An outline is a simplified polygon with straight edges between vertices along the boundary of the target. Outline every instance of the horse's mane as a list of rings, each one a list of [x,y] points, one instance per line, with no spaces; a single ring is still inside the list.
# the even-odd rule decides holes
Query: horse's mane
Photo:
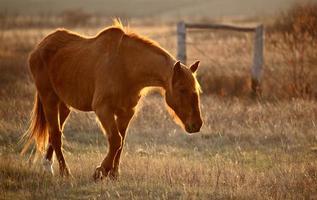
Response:
[[[139,42],[159,53],[163,55],[167,58],[173,57],[169,52],[162,47],[155,41],[139,34],[131,30],[129,26],[124,26],[121,21],[120,19],[114,19],[113,21],[113,25],[109,28],[117,28],[121,30],[126,34],[124,35],[128,37],[131,39]]]

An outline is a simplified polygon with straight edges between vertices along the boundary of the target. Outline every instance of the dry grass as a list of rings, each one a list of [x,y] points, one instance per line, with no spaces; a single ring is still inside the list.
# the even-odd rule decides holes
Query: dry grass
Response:
[[[17,143],[20,136],[26,129],[29,114],[33,101],[34,86],[28,75],[26,64],[26,55],[38,40],[52,29],[6,29],[1,33],[0,72],[0,199],[149,199],[317,199],[317,164],[315,147],[317,146],[317,106],[315,101],[307,99],[289,99],[288,93],[282,93],[284,85],[279,76],[288,71],[287,62],[281,54],[281,49],[274,46],[274,40],[283,41],[278,34],[269,35],[267,39],[263,99],[254,101],[246,97],[249,90],[248,78],[252,46],[252,37],[245,34],[227,36],[221,33],[191,34],[195,42],[201,37],[209,38],[210,44],[199,48],[206,48],[210,54],[208,59],[193,49],[189,51],[190,57],[203,58],[201,70],[198,76],[205,92],[202,98],[202,111],[205,124],[200,134],[188,135],[173,123],[166,111],[163,99],[155,94],[149,96],[143,99],[138,113],[132,122],[122,158],[121,176],[119,181],[115,182],[108,180],[94,183],[91,176],[95,166],[99,164],[106,152],[106,140],[99,129],[93,113],[72,113],[65,130],[65,146],[66,157],[74,178],[67,180],[48,176],[42,173],[39,163],[30,164],[26,158],[18,155],[20,148]],[[174,54],[176,45],[173,29],[167,25],[158,26],[136,26],[136,30],[155,39]],[[80,32],[92,35],[100,28],[79,29]],[[58,167],[56,162],[54,166],[56,173]],[[222,98],[228,95],[232,98]]]
[[[17,138],[26,126],[25,119],[16,124],[7,120],[8,126],[3,123],[5,129],[10,135],[2,134],[1,153],[0,178],[2,182],[0,190],[5,200],[25,197],[29,199],[47,198],[66,199],[93,199],[120,198],[129,199],[229,199],[299,199],[311,197],[316,194],[317,182],[316,153],[310,149],[316,145],[316,106],[314,102],[298,100],[275,103],[254,103],[242,100],[225,100],[209,96],[202,99],[203,110],[205,125],[201,133],[191,136],[187,135],[173,123],[164,108],[163,100],[156,96],[151,96],[144,99],[138,114],[131,124],[122,160],[121,177],[117,183],[108,180],[98,183],[93,182],[91,175],[95,166],[99,164],[105,154],[106,148],[105,140],[95,122],[93,114],[86,114],[78,113],[71,116],[65,131],[66,142],[65,147],[66,156],[72,171],[74,178],[70,180],[63,180],[57,176],[52,178],[42,174],[38,164],[29,165],[25,158],[21,158],[16,154],[19,148],[16,144]],[[25,112],[19,109],[14,112],[23,117]],[[54,169],[58,172],[56,163]]]
[[[317,96],[316,86],[317,72],[316,64],[317,58],[317,3],[308,3],[306,4],[299,4],[295,5],[287,12],[280,15],[277,19],[274,25],[269,30],[269,32],[276,36],[270,36],[270,43],[274,44],[272,48],[273,52],[279,51],[281,57],[284,61],[288,70],[285,77],[281,80],[284,81],[284,88],[290,97],[312,98],[316,98]]]

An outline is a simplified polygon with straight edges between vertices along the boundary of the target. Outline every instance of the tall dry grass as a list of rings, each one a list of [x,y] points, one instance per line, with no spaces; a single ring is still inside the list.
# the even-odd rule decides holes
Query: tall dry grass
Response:
[[[207,96],[202,98],[203,114],[205,124],[201,133],[191,136],[187,135],[173,123],[164,106],[163,99],[157,96],[151,96],[143,99],[137,116],[133,120],[128,135],[122,158],[121,178],[117,183],[107,180],[98,183],[94,183],[91,176],[94,168],[102,160],[107,148],[106,140],[95,122],[94,114],[73,113],[65,128],[64,149],[66,157],[73,174],[74,178],[70,180],[63,180],[57,176],[51,177],[43,174],[39,163],[29,164],[24,157],[17,156],[18,147],[15,145],[16,139],[11,136],[18,136],[27,125],[25,113],[20,107],[14,108],[19,102],[6,105],[25,120],[13,122],[7,119],[7,124],[1,123],[10,132],[10,136],[2,134],[0,164],[0,178],[3,182],[0,186],[0,193],[4,199],[16,199],[20,198],[33,199],[95,199],[121,198],[126,199],[248,199],[303,199],[313,197],[316,193],[317,182],[316,153],[310,149],[316,145],[316,106],[314,102],[298,100],[274,103],[254,103],[237,99],[233,100]],[[54,168],[58,173],[58,166],[55,162]],[[28,111],[32,105],[28,105]]]
[[[282,13],[277,19],[274,25],[270,30],[272,34],[277,34],[280,38],[277,40],[276,36],[272,36],[270,42],[274,42],[274,49],[280,51],[281,58],[284,60],[287,70],[286,74],[287,76],[281,79],[284,83],[284,89],[288,92],[290,97],[312,98],[316,99],[317,95],[316,85],[317,75],[317,69],[316,65],[317,61],[317,3],[308,3],[306,4],[295,4],[287,13]]]

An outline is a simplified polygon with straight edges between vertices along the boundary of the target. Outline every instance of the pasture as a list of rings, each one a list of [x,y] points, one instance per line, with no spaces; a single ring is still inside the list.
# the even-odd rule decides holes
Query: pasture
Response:
[[[67,122],[64,133],[64,152],[73,177],[68,179],[58,177],[58,164],[54,162],[55,177],[43,174],[39,160],[33,163],[24,156],[19,155],[21,148],[17,142],[27,127],[35,89],[27,68],[27,55],[39,40],[54,29],[54,27],[10,28],[1,30],[0,38],[2,46],[0,52],[0,199],[317,199],[317,104],[313,98],[304,98],[292,97],[292,90],[288,86],[289,71],[286,48],[275,45],[283,40],[279,33],[267,34],[265,52],[265,68],[263,80],[263,96],[258,99],[252,99],[248,95],[250,85],[248,77],[252,54],[252,35],[224,32],[206,33],[190,33],[192,42],[199,41],[202,37],[206,43],[189,48],[189,59],[201,59],[201,67],[198,76],[204,92],[201,97],[201,106],[204,124],[200,133],[189,135],[175,124],[166,109],[163,97],[154,92],[142,97],[137,114],[130,125],[122,156],[121,175],[118,181],[105,180],[95,183],[92,177],[95,168],[101,161],[105,155],[108,145],[92,113],[73,112]],[[176,50],[175,23],[147,25],[139,21],[131,26],[133,30],[157,41],[175,56]],[[97,27],[71,28],[81,33],[92,36],[100,30],[104,25]],[[311,55],[317,50],[309,46]],[[201,52],[208,52],[207,56]]]

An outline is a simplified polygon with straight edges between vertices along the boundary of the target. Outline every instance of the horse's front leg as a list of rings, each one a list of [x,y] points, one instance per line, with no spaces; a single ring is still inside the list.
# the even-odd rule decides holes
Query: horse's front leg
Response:
[[[107,176],[109,172],[114,166],[114,162],[117,152],[121,149],[122,145],[122,138],[119,132],[115,118],[114,112],[112,112],[112,110],[107,107],[103,107],[96,109],[96,113],[102,125],[106,132],[108,138],[108,142],[109,146],[108,153],[104,160],[102,161],[101,165],[97,167],[93,176],[94,180],[100,179]]]
[[[119,149],[115,158],[114,165],[114,166],[109,173],[110,178],[113,179],[117,179],[119,175],[119,169],[120,159],[121,155],[125,140],[127,128],[128,128],[129,123],[131,120],[134,114],[134,108],[132,108],[128,109],[122,110],[116,113],[117,117],[117,119],[116,120],[118,129],[122,137],[122,148]]]

